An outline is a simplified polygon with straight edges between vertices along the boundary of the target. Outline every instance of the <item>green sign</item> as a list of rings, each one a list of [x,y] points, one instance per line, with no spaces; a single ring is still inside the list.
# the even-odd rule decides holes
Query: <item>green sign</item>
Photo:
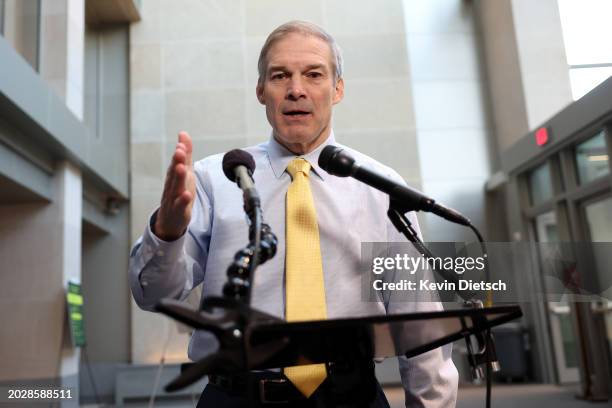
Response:
[[[83,316],[83,299],[81,289],[81,284],[73,282],[68,282],[67,295],[68,318],[72,340],[72,344],[76,347],[80,347],[85,346],[86,343]]]

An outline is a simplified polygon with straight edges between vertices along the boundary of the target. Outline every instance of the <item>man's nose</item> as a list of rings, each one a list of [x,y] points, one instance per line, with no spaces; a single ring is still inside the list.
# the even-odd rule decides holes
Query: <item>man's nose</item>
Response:
[[[291,100],[297,100],[301,98],[301,97],[305,97],[305,91],[302,83],[299,78],[293,78],[288,82],[287,94],[287,98]]]

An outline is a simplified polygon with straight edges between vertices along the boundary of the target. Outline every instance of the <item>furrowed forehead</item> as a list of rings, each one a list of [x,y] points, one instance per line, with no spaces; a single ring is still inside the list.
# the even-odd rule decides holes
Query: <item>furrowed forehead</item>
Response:
[[[325,64],[321,63],[315,63],[311,64],[307,64],[299,69],[306,71],[313,70],[321,70],[327,72],[329,71],[329,67]],[[268,67],[268,72],[277,71],[290,71],[291,67],[283,64],[279,64],[271,63]]]
[[[333,64],[333,55],[330,46],[324,40],[312,35],[306,35],[298,33],[291,33],[275,42],[268,51],[266,60],[267,64],[266,71],[278,68],[295,68],[306,69],[314,67],[321,68],[328,70],[332,68]]]

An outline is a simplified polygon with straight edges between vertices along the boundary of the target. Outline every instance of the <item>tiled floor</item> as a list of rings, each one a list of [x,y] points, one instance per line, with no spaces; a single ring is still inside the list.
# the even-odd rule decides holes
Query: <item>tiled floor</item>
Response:
[[[595,403],[583,401],[575,398],[576,389],[544,384],[522,384],[520,385],[493,385],[491,406],[495,408],[545,408],[549,407],[560,408],[602,408],[612,406],[611,402]],[[457,408],[466,408],[485,407],[485,389],[481,387],[463,387],[459,389]],[[385,390],[392,408],[404,408],[403,390],[399,388],[387,388]]]
[[[492,393],[492,408],[546,408],[550,407],[557,408],[606,408],[612,406],[612,402],[587,402],[575,398],[576,390],[569,387],[561,387],[553,385],[529,384],[519,385],[494,385]],[[463,387],[459,389],[458,400],[456,408],[485,408],[485,391],[483,387]],[[402,387],[384,388],[392,408],[404,408],[404,399]],[[155,403],[156,407],[194,408],[194,404],[187,401],[162,401]],[[147,407],[148,403],[139,403],[137,404],[127,404],[126,407],[133,408],[142,408]],[[97,405],[88,405],[89,408],[93,408]]]

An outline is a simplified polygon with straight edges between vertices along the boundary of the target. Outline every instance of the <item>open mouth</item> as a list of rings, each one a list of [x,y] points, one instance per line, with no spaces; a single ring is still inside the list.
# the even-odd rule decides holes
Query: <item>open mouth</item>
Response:
[[[298,110],[293,110],[291,111],[283,112],[283,116],[284,115],[288,117],[299,118],[308,116],[310,113],[310,112]]]

